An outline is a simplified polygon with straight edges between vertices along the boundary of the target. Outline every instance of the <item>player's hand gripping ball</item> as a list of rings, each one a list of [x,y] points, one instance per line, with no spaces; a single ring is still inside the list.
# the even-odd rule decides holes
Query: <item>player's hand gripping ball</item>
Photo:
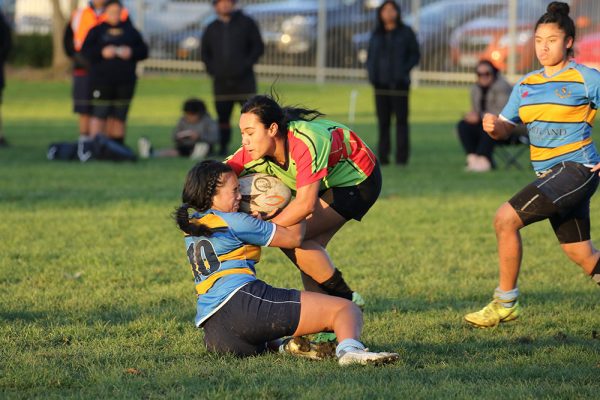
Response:
[[[257,212],[263,214],[270,214],[277,210],[283,209],[289,202],[291,198],[291,191],[282,181],[275,177],[261,173],[256,173],[243,176],[239,178],[240,191],[242,198],[240,202],[239,211],[252,214]]]

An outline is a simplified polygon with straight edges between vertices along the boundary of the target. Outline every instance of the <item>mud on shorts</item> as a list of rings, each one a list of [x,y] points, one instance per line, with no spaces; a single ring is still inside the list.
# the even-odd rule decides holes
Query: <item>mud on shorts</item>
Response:
[[[291,336],[297,329],[300,318],[300,290],[275,288],[257,279],[247,284],[237,291],[229,301],[203,324],[205,344],[208,350],[220,353],[232,353],[239,356],[248,356],[262,353],[267,350],[267,342],[286,336]]]
[[[122,121],[126,120],[130,105],[135,89],[136,83],[126,83],[128,84],[108,85],[92,85],[92,99],[91,103],[93,107],[92,111],[92,115],[101,119],[105,119],[109,116]]]
[[[574,243],[590,240],[590,199],[596,190],[599,182],[598,172],[590,172],[591,168],[575,162],[561,162],[550,169],[539,175],[538,179],[528,185],[509,200],[509,204],[514,208],[525,226],[544,219],[548,218],[560,243]]]
[[[382,178],[379,164],[377,163],[370,176],[356,186],[342,187],[333,187],[320,192],[318,196],[339,214],[347,220],[353,219],[360,221],[376,201],[381,191],[382,185]]]

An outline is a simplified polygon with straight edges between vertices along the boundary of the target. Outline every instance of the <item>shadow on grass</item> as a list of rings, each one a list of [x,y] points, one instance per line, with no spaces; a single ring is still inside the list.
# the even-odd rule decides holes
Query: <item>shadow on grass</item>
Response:
[[[445,293],[432,298],[428,295],[408,297],[389,298],[375,297],[366,297],[367,301],[366,312],[375,314],[384,313],[414,313],[446,310],[460,312],[470,312],[482,307],[492,300],[493,288],[489,288],[479,293],[470,291],[461,293]],[[557,306],[567,304],[571,310],[585,312],[589,312],[597,302],[597,294],[574,290],[536,290],[531,290],[520,295],[520,304],[525,307],[529,304],[540,307],[548,305]],[[582,282],[582,284],[589,284],[589,282]]]

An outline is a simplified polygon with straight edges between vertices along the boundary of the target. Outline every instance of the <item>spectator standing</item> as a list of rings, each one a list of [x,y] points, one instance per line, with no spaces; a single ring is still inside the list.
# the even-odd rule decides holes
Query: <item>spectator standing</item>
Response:
[[[400,165],[407,165],[409,158],[408,99],[410,84],[410,71],[419,63],[420,53],[416,36],[412,29],[402,22],[400,8],[396,2],[387,0],[377,9],[377,25],[370,39],[368,50],[367,67],[369,80],[374,87],[376,112],[378,120],[379,138],[378,152],[380,164],[389,164],[389,155],[391,151],[390,134],[390,127],[391,115],[395,114],[396,126],[396,149],[395,162]]]
[[[508,100],[512,89],[511,85],[503,78],[496,67],[487,60],[481,60],[476,67],[477,82],[471,89],[471,109],[457,125],[457,133],[467,156],[466,161],[466,171],[483,172],[491,170],[494,165],[492,156],[495,142],[483,129],[482,120],[484,113],[499,114]]]
[[[123,145],[126,128],[125,124],[131,100],[133,96],[137,80],[136,71],[137,62],[147,58],[148,48],[140,33],[130,22],[121,20],[122,6],[118,0],[108,0],[105,4],[105,21],[90,30],[81,49],[81,53],[90,63],[89,72],[92,91],[92,117],[90,123],[91,137],[104,132],[112,140]],[[111,130],[106,130],[108,117],[112,119]]]
[[[138,151],[141,158],[158,157],[187,157],[197,160],[203,159],[209,152],[212,145],[218,141],[218,128],[217,124],[208,113],[205,104],[202,100],[195,98],[190,98],[183,103],[183,114],[179,119],[173,131],[172,136],[174,144],[174,148],[165,149],[153,151],[150,141],[144,137],[140,138],[138,142]]]
[[[86,38],[90,30],[94,27],[105,21],[106,17],[104,13],[104,7],[107,0],[90,0],[88,5],[74,11],[69,22],[66,27],[63,38],[63,45],[65,52],[73,61],[73,84],[72,88],[73,106],[74,113],[79,114],[79,134],[82,139],[87,138],[90,134],[91,94],[90,81],[87,61],[81,54],[81,49]],[[128,11],[123,7],[120,17],[121,21],[129,21]]]
[[[4,69],[4,65],[8,56],[8,54],[12,46],[12,42],[10,28],[5,20],[4,16],[0,11],[0,108],[2,103],[3,98],[2,96],[5,85]],[[0,109],[0,147],[7,147],[8,143],[4,136],[3,126],[2,122],[1,107]]]
[[[234,104],[242,104],[256,93],[256,80],[253,67],[264,51],[264,45],[256,22],[251,18],[235,8],[236,0],[213,0],[213,5],[218,18],[207,27],[202,36],[201,51],[201,58],[205,65],[207,72],[213,79],[213,92],[219,125],[220,143],[219,155],[228,155],[228,146],[231,135],[231,129],[230,120]]]

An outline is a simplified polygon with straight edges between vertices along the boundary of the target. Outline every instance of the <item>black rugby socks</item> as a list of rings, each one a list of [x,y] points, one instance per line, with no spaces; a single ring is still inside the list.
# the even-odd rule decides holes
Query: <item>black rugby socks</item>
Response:
[[[323,282],[318,285],[327,292],[327,294],[352,300],[353,291],[349,287],[342,277],[342,274],[337,268],[334,273],[330,278]]]
[[[599,259],[591,274],[591,279],[597,283],[599,286],[600,284],[600,259]]]

